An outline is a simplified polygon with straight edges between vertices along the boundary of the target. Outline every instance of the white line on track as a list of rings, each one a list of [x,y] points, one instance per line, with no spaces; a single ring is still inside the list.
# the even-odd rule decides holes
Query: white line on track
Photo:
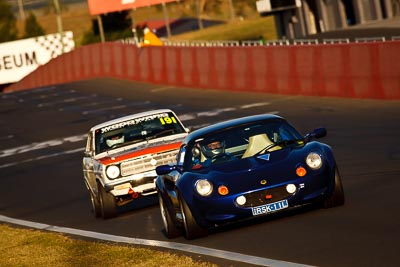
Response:
[[[77,97],[65,98],[61,100],[48,102],[40,103],[36,106],[40,108],[53,106],[61,104],[68,104],[82,100],[89,99],[93,101],[93,97],[94,98],[98,95],[93,94],[92,95]]]
[[[33,144],[2,150],[0,150],[0,158],[2,158],[24,153],[47,148],[52,147],[59,146],[69,142],[72,143],[81,141],[86,140],[87,134],[81,134],[83,135],[69,136],[71,137],[60,138],[38,143],[31,143]],[[81,148],[46,155],[38,157],[0,165],[0,169],[34,161],[64,155],[83,151],[83,148]],[[222,113],[231,111],[237,109],[232,107],[217,109],[199,113],[195,114],[183,114],[180,118],[183,122],[195,119],[195,118],[204,116],[205,117],[216,116]],[[264,105],[266,105],[269,103],[254,103],[256,104],[245,105],[240,107],[241,109]],[[204,124],[195,126],[196,129],[204,127],[211,124]],[[278,114],[278,111],[270,111],[269,114]],[[117,106],[113,108],[119,108],[122,106]]]
[[[0,158],[14,155],[32,151],[61,145],[68,142],[76,142],[81,141],[86,139],[87,135],[88,134],[83,134],[81,135],[71,136],[69,137],[50,140],[45,142],[37,143],[33,143],[29,145],[22,146],[14,148],[7,149],[2,151],[0,151]]]
[[[208,117],[215,116],[219,115],[220,113],[233,111],[237,109],[233,107],[228,107],[230,108],[217,109],[204,112],[199,112],[197,115],[200,117],[204,116]]]
[[[122,105],[110,107],[107,108],[107,107],[104,108],[94,109],[82,111],[81,115],[86,115],[91,114],[100,113],[111,110],[121,109],[130,107],[135,106],[144,106],[152,102],[148,101],[145,101],[145,102],[129,104],[130,105]],[[116,99],[116,101],[122,101],[122,99]],[[95,103],[95,105],[100,104],[104,104],[102,103]],[[88,107],[90,105],[85,105],[85,107]]]
[[[128,107],[125,105],[118,105],[120,106],[116,106],[105,108],[95,110],[85,111],[82,112],[83,115],[86,115],[94,113],[107,111],[112,110],[123,109]]]
[[[77,148],[79,149],[75,149],[61,152],[50,154],[45,155],[34,158],[32,158],[20,161],[8,163],[6,164],[0,165],[0,169],[17,165],[31,162],[45,159],[59,156],[64,155],[80,152],[83,154],[84,148]]]
[[[250,108],[263,106],[270,105],[270,103],[268,102],[262,102],[260,103],[256,103],[245,105],[240,106],[241,109],[246,109]]]
[[[132,238],[101,233],[70,228],[62,227],[16,219],[0,215],[0,221],[11,224],[17,225],[43,230],[86,237],[95,239],[128,244],[149,246],[154,247],[158,247],[187,252],[219,258],[261,266],[278,267],[308,267],[311,265],[306,265],[284,261],[275,260],[271,259],[253,256],[232,252],[198,246],[187,244],[154,240],[136,238]]]
[[[10,134],[10,135],[0,137],[0,140],[12,139],[14,136]]]
[[[157,87],[150,90],[150,92],[154,93],[156,92],[163,91],[175,88],[171,86],[166,86],[164,87]]]

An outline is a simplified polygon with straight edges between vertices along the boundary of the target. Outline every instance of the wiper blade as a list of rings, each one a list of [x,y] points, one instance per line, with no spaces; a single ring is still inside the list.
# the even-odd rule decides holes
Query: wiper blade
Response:
[[[168,129],[164,130],[155,134],[151,135],[145,139],[147,140],[147,141],[161,137],[171,135],[169,134],[173,134],[175,129]]]
[[[267,151],[275,147],[279,146],[284,147],[291,144],[298,144],[299,142],[303,142],[303,139],[293,139],[291,140],[285,140],[275,143],[269,145],[265,147],[254,155],[255,156],[262,154]]]

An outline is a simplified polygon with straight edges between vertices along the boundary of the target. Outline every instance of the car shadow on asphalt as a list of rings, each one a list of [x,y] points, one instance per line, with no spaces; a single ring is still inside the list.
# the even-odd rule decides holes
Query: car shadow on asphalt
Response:
[[[151,195],[143,197],[138,198],[131,201],[131,202],[126,204],[122,206],[117,207],[118,215],[118,216],[122,216],[125,214],[129,215],[133,212],[151,207],[158,205],[158,198],[157,194],[153,194],[155,195]]]
[[[304,206],[293,208],[284,212],[272,213],[266,216],[252,217],[248,219],[236,222],[223,225],[219,225],[219,226],[215,228],[209,229],[209,234],[216,234],[230,231],[238,229],[243,228],[274,221],[299,215],[304,214],[322,209],[321,204],[309,204]]]

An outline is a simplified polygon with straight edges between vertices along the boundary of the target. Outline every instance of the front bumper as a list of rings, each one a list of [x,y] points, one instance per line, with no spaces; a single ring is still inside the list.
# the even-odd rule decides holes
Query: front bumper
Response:
[[[153,170],[148,172],[136,174],[114,180],[113,180],[103,185],[106,191],[111,193],[115,196],[122,196],[130,194],[133,191],[140,194],[145,195],[156,193],[155,181],[157,177],[155,170]]]
[[[279,185],[262,188],[249,192],[237,194],[233,194],[229,196],[216,196],[212,198],[201,197],[196,195],[191,203],[191,210],[198,223],[202,226],[207,228],[211,228],[218,225],[264,216],[274,213],[297,207],[317,201],[326,196],[329,191],[329,179],[321,179],[321,177],[314,177],[310,180],[299,179],[283,183]],[[273,208],[266,212],[255,212],[255,210],[264,210],[269,209],[269,205],[277,203],[275,206],[280,206],[284,200],[287,205],[277,209]],[[294,184],[297,190],[292,194],[284,192],[287,184]],[[246,204],[242,205],[237,204],[236,199],[240,196],[245,196],[247,200]],[[325,180],[317,185],[311,181],[315,179]]]

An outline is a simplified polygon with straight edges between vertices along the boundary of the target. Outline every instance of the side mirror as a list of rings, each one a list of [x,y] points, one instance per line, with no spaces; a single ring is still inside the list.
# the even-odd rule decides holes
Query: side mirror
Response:
[[[92,156],[92,152],[90,151],[84,151],[84,157],[91,157]]]
[[[326,128],[316,128],[311,132],[305,135],[304,139],[308,142],[312,139],[314,138],[316,139],[321,138],[327,135],[327,131]]]
[[[159,175],[164,175],[169,173],[173,171],[174,170],[176,170],[176,165],[161,165],[157,167],[156,168],[156,173]]]

